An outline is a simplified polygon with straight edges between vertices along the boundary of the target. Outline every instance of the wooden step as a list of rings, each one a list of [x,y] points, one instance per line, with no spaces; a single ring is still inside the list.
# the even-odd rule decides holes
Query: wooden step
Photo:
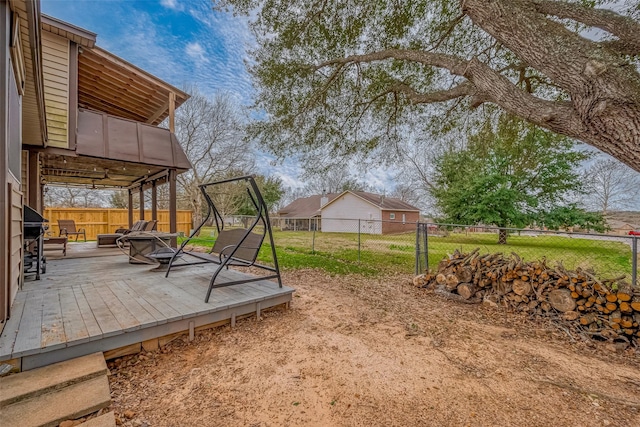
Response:
[[[5,406],[0,412],[0,426],[5,427],[56,427],[61,421],[77,419],[107,407],[111,404],[110,388],[106,374],[96,378],[90,379],[59,389],[55,389],[47,393],[43,394]]]
[[[88,420],[77,426],[79,427],[115,427],[116,425],[115,416],[113,411],[111,411],[96,417]]]
[[[103,354],[100,352],[92,354],[9,376],[0,379],[0,386],[3,390],[0,394],[0,408],[24,400],[28,399],[90,379],[105,375],[109,373]]]

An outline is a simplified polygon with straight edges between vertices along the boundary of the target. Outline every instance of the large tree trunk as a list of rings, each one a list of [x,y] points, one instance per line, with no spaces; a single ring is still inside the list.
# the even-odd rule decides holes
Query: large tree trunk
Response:
[[[465,0],[460,2],[463,11],[476,24],[517,55],[526,66],[534,68],[545,75],[571,96],[567,103],[556,103],[536,112],[527,112],[533,107],[537,109],[543,106],[537,99],[518,105],[521,97],[510,93],[502,93],[499,86],[492,88],[488,85],[491,79],[486,76],[467,71],[471,80],[487,99],[518,115],[548,129],[577,138],[617,158],[636,170],[640,172],[640,77],[634,65],[622,60],[620,53],[608,48],[595,48],[593,42],[569,30],[560,23],[549,19],[546,14],[559,15],[558,5],[566,2],[522,0]],[[574,13],[571,18],[580,22],[589,21],[588,11],[576,6],[568,6]],[[631,48],[637,48],[638,34],[629,34]],[[606,17],[603,13],[603,23]]]

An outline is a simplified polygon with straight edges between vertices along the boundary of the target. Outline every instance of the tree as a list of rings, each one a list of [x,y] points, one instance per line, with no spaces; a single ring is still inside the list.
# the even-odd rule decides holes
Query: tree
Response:
[[[640,189],[640,174],[614,159],[601,158],[593,163],[586,173],[586,187],[588,191],[589,206],[605,215],[611,210],[623,210],[629,208],[638,206],[638,193]]]
[[[283,196],[284,192],[281,179],[276,177],[268,177],[261,175],[255,176],[255,180],[269,211],[272,212],[278,204]],[[237,214],[242,215],[256,215],[256,210],[252,202],[249,198],[247,192],[242,192],[238,206]]]
[[[349,167],[341,164],[337,164],[321,170],[309,170],[305,173],[304,177],[306,184],[303,190],[304,194],[308,196],[326,193],[340,193],[347,190],[358,191],[368,191],[373,190],[370,186],[356,178],[351,172]]]
[[[401,139],[412,117],[423,117],[422,125],[440,133],[459,126],[471,108],[491,104],[553,132],[583,141],[640,171],[640,76],[637,59],[640,52],[640,24],[629,14],[638,13],[636,2],[628,1],[628,8],[619,7],[620,0],[402,0],[392,1],[350,0],[295,1],[221,0],[222,6],[233,6],[235,11],[255,16],[252,25],[257,41],[251,71],[259,89],[257,107],[265,112],[268,119],[252,128],[273,152],[283,157],[293,153],[322,151],[336,157],[380,151],[390,156],[390,144]],[[602,37],[591,37],[592,29],[600,30]]]
[[[91,208],[108,206],[108,200],[110,197],[110,190],[98,190],[80,187],[58,186],[46,185],[44,195],[44,202],[45,206],[56,207],[84,207]]]
[[[238,171],[250,171],[253,167],[252,151],[244,138],[244,114],[241,107],[235,103],[228,93],[216,93],[211,100],[198,92],[197,88],[190,86],[191,97],[176,112],[176,135],[187,157],[192,165],[192,169],[179,175],[177,179],[180,193],[184,200],[193,211],[194,224],[200,223],[206,207],[198,186],[204,183],[231,176]]]
[[[568,225],[593,226],[591,217],[571,204],[574,195],[582,191],[581,177],[575,170],[590,154],[574,150],[571,140],[509,116],[501,118],[495,127],[490,121],[477,133],[471,136],[467,147],[447,153],[437,160],[432,193],[447,222],[459,224],[491,224],[501,227],[522,227],[534,224],[556,227],[567,221],[577,221]],[[501,230],[499,243],[506,243],[506,231]]]

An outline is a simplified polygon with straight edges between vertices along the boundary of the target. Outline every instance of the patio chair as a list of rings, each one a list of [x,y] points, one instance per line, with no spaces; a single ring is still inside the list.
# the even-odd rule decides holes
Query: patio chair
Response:
[[[118,234],[127,234],[131,232],[138,231],[143,231],[147,225],[147,221],[143,220],[139,220],[134,223],[130,229],[128,228],[119,228],[113,233]]]
[[[243,176],[226,180],[204,184],[198,186],[208,205],[208,213],[200,224],[171,256],[165,277],[168,277],[172,268],[208,263],[213,263],[218,265],[210,280],[209,286],[204,302],[208,302],[213,289],[245,283],[254,282],[270,279],[277,279],[278,285],[282,288],[282,283],[267,206],[252,176]],[[245,228],[239,228],[228,230],[224,230],[224,220],[207,191],[210,187],[214,192],[217,186],[234,183],[245,183],[247,193],[255,211],[256,219]],[[185,248],[194,237],[199,235],[200,229],[209,221],[212,215],[216,225],[217,237],[211,250],[207,253],[185,251]],[[230,266],[245,267],[257,267],[268,272],[261,276],[249,276],[236,280],[218,281],[221,272]],[[262,244],[268,233],[270,242],[274,266],[262,265],[255,262]],[[184,260],[183,254],[188,254],[197,260],[188,262]]]
[[[82,235],[84,239],[84,242],[86,242],[86,232],[84,228],[77,229],[74,220],[58,219],[59,232],[59,236],[76,236],[75,241],[77,242],[79,235]]]
[[[157,225],[158,221],[156,220],[150,220],[152,221],[148,221],[142,231],[156,231],[157,229]]]

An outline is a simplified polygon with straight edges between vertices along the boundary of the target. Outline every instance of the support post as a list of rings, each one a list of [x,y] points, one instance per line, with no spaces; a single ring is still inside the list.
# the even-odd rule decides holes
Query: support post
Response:
[[[633,286],[637,287],[639,286],[637,273],[638,267],[638,242],[639,238],[637,236],[633,236],[632,249],[632,282]]]
[[[358,262],[360,262],[361,258],[361,219],[358,219]]]
[[[415,251],[415,275],[419,275],[420,273],[420,241],[421,225],[418,221],[416,224],[416,230]]]
[[[133,194],[131,189],[128,189],[128,228],[130,229],[133,225]]]
[[[156,180],[152,181],[152,186],[151,191],[152,189],[152,194],[151,196],[152,198],[151,203],[152,201],[151,212],[152,217],[151,219],[156,221],[158,220],[157,215],[157,191]]]
[[[43,205],[42,202],[42,189],[40,175],[39,152],[29,150],[28,155],[28,205],[37,211],[42,212]]]
[[[169,129],[171,133],[175,133],[175,93],[171,92],[170,91],[169,98]]]
[[[144,186],[140,184],[139,197],[139,210],[140,212],[139,217],[140,221],[145,219],[145,215],[144,208],[145,210],[144,195]]]
[[[425,270],[429,270],[429,263],[428,256],[429,252],[428,239],[428,223],[425,223],[424,226],[425,227],[424,234],[424,244],[425,252],[424,250],[425,264]]]
[[[176,169],[170,169],[168,174],[169,186],[169,223],[170,233],[177,233],[177,173]],[[177,245],[177,240],[174,236],[171,239],[171,246],[175,248]]]

